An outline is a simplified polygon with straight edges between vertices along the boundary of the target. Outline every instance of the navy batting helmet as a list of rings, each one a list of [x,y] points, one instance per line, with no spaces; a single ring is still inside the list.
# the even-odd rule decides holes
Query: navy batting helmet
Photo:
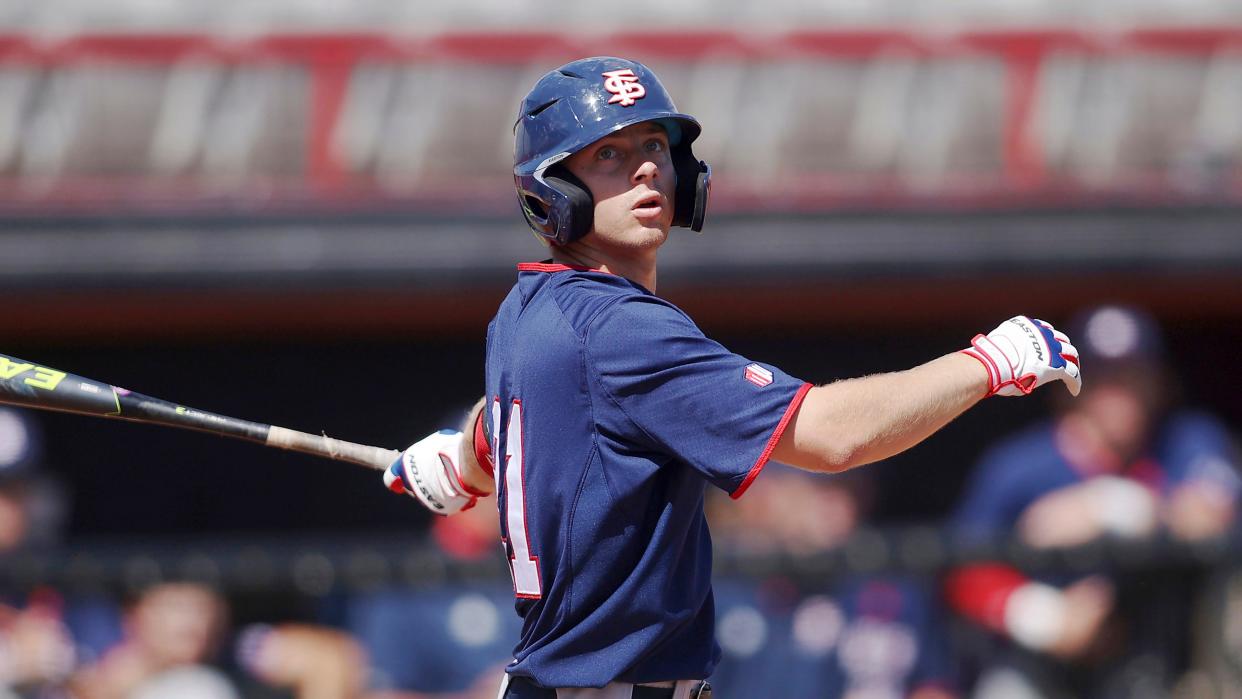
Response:
[[[538,235],[562,245],[588,234],[593,222],[593,197],[585,185],[561,164],[564,159],[604,136],[638,122],[657,121],[667,130],[676,178],[673,224],[701,231],[710,187],[710,166],[694,157],[690,146],[702,129],[692,116],[678,112],[670,96],[651,70],[638,62],[612,57],[594,57],[574,61],[544,75],[523,100],[515,127],[514,177],[519,201],[528,224]]]

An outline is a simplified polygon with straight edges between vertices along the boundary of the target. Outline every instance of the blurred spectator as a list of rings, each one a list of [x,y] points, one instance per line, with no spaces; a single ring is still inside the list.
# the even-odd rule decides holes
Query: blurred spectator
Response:
[[[224,598],[210,588],[194,583],[162,583],[144,590],[120,615],[111,599],[94,596],[67,599],[52,589],[40,587],[24,598],[0,598],[0,699],[167,699],[239,699],[242,695],[232,679],[211,663],[226,631],[227,606]],[[239,673],[249,697],[294,697],[298,699],[352,699],[362,696],[368,666],[360,647],[347,634],[313,625],[251,626],[239,636],[238,663],[262,685]],[[39,428],[27,413],[0,406],[0,565],[6,554],[47,549],[59,544],[68,510],[64,489],[41,466],[42,446]]]
[[[67,496],[58,481],[42,468],[42,447],[41,434],[36,424],[24,411],[0,406],[0,555],[21,549],[43,548],[60,543],[68,508]]]
[[[0,604],[0,699],[58,696],[59,688],[73,670],[75,659],[74,644],[63,622],[54,596],[41,594],[32,596],[31,602],[20,609]]]
[[[511,612],[513,597],[511,585],[506,577],[477,580],[449,580],[416,589],[397,587],[351,596],[346,624],[368,651],[373,664],[375,692],[368,699],[418,699],[434,697],[461,699],[494,699],[499,681],[521,631],[521,619]],[[446,557],[457,562],[477,562],[487,557],[500,557],[500,535],[494,502],[489,500],[452,517],[436,517],[432,524],[431,540]]]
[[[97,661],[79,670],[71,682],[73,695],[81,699],[154,699],[174,696],[187,699],[238,699],[239,695],[232,683],[222,672],[207,665],[215,652],[225,626],[226,608],[223,599],[214,591],[204,586],[188,583],[164,583],[147,588],[126,610],[124,616],[124,639]]]
[[[1135,309],[1105,306],[1088,312],[1072,331],[1087,379],[1077,400],[1063,400],[1055,420],[999,442],[979,463],[952,523],[959,538],[1011,536],[1034,548],[1079,546],[1108,537],[1134,539],[1166,534],[1176,539],[1194,541],[1224,535],[1233,523],[1240,484],[1236,454],[1225,429],[1213,417],[1174,406],[1176,388],[1165,361],[1163,340],[1154,320]],[[1153,583],[1149,575],[1141,587],[1096,574],[1072,580],[1058,575],[1033,580],[1008,565],[979,564],[965,567],[948,576],[947,589],[952,605],[966,617],[1008,640],[986,661],[976,696],[986,697],[1124,696],[1139,683],[1166,692],[1180,661],[1174,656],[1185,633],[1185,581],[1169,590]]]
[[[159,583],[142,591],[123,613],[123,637],[95,662],[84,664],[69,681],[67,696],[77,699],[279,699],[357,699],[363,696],[368,668],[367,658],[357,643],[344,632],[317,626],[293,623],[276,625],[257,624],[244,628],[235,641],[235,653],[219,657],[227,636],[228,607],[224,598],[213,589],[195,582]],[[240,668],[234,668],[232,654]]]
[[[936,597],[923,581],[887,576],[852,576],[830,582],[794,581],[781,572],[759,580],[718,578],[714,583],[722,660],[711,680],[723,697],[769,697],[777,687],[779,696],[808,697],[944,699],[958,695]],[[717,548],[747,554],[816,555],[832,550],[854,534],[869,501],[869,481],[864,473],[829,477],[815,476],[774,464],[767,467],[742,500],[722,506],[723,494],[711,494],[708,512]]]
[[[729,550],[742,554],[763,554],[781,552],[797,555],[820,553],[836,548],[853,534],[872,497],[870,479],[853,472],[830,477],[812,476],[779,465],[764,471],[764,487],[748,489],[746,497],[734,501],[713,496],[707,504],[714,539],[727,544]]]
[[[241,664],[256,677],[267,684],[290,691],[296,699],[355,699],[363,696],[368,672],[368,661],[360,646],[351,636],[338,630],[304,624],[285,624],[277,626],[256,625],[245,630],[239,639],[237,651]]]
[[[6,554],[47,547],[59,542],[66,511],[64,494],[57,482],[41,469],[42,445],[38,427],[24,412],[0,406],[0,566]],[[73,669],[76,653],[72,639],[62,619],[62,602],[49,590],[38,590],[26,599],[0,599],[0,698],[43,696],[54,691]]]

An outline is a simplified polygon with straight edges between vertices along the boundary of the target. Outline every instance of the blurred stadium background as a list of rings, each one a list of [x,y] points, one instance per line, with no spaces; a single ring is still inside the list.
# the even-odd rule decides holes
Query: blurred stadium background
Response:
[[[519,99],[542,72],[579,55],[617,54],[648,62],[705,130],[695,149],[714,167],[713,200],[704,234],[675,232],[662,261],[661,292],[732,349],[817,382],[910,365],[947,350],[1016,311],[1062,323],[1086,306],[1111,301],[1145,308],[1162,323],[1185,400],[1241,425],[1242,265],[1242,4],[1231,0],[712,1],[598,3],[471,0],[431,6],[382,0],[5,0],[0,18],[0,351],[208,410],[395,448],[455,420],[480,390],[485,323],[512,281],[514,263],[542,256],[519,219],[511,184],[512,122]],[[0,558],[0,589],[15,597],[50,586],[68,597],[115,596],[158,580],[194,578],[221,586],[233,607],[235,625],[297,621],[348,629],[367,642],[403,632],[377,630],[364,605],[376,595],[415,589],[452,607],[452,580],[483,586],[506,634],[513,629],[500,556],[451,555],[416,506],[385,493],[373,473],[203,436],[61,415],[26,414],[36,452],[22,456],[69,496],[61,540]],[[912,573],[922,581],[971,556],[939,528],[988,442],[1048,414],[1048,401],[984,405],[917,450],[872,468],[870,519],[853,537],[800,555],[721,551],[722,588],[785,576],[812,591],[818,581],[879,572]],[[1203,608],[1182,616],[1196,642],[1183,648],[1183,696],[1228,696],[1242,665],[1233,539],[1188,547],[1167,541],[1048,554],[996,543],[985,553],[1027,566],[1081,571],[1104,565],[1183,591]],[[367,646],[378,667],[371,686],[430,691],[463,690],[471,678],[444,679],[443,666],[400,678],[382,666],[392,648]],[[505,659],[505,641],[474,645]]]

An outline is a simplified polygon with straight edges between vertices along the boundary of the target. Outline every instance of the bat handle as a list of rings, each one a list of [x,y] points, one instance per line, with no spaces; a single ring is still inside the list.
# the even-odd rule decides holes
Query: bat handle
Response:
[[[378,470],[384,470],[400,456],[400,451],[358,444],[321,435],[314,435],[272,425],[267,436],[266,445],[323,456],[336,460],[350,462]]]

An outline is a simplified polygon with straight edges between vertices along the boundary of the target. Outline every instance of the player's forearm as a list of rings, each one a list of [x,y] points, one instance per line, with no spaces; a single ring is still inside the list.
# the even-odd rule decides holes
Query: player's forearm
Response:
[[[909,370],[841,381],[814,388],[807,394],[791,426],[778,444],[773,456],[777,460],[814,471],[838,472],[886,458],[903,451],[924,440],[981,399],[987,393],[988,381],[986,372],[978,361],[955,352]]]
[[[490,494],[495,491],[495,482],[490,460],[490,446],[486,442],[486,437],[482,427],[488,416],[484,410],[486,406],[486,396],[479,399],[469,412],[462,429],[465,442],[462,473],[461,474],[467,485],[479,491]]]

